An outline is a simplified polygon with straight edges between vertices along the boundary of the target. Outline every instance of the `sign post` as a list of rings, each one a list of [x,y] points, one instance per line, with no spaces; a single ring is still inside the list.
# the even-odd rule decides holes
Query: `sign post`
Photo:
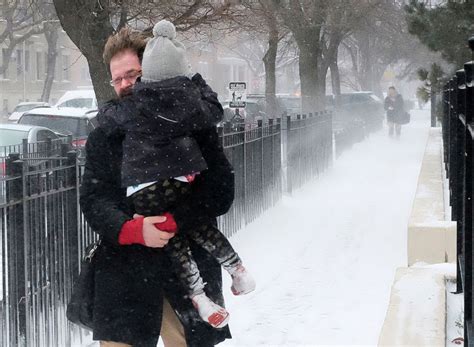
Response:
[[[229,104],[230,109],[231,108],[244,108],[246,104],[245,99],[246,101],[246,83],[244,82],[230,82],[229,84],[229,88],[231,100]]]

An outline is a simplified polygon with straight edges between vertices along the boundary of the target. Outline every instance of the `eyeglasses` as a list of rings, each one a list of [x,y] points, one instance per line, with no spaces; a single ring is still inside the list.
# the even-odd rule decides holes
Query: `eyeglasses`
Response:
[[[121,84],[123,80],[125,80],[135,82],[137,78],[141,77],[142,73],[142,71],[141,70],[137,71],[135,70],[131,70],[133,71],[128,72],[123,76],[122,77],[118,77],[114,79],[109,82],[112,87],[117,86]]]

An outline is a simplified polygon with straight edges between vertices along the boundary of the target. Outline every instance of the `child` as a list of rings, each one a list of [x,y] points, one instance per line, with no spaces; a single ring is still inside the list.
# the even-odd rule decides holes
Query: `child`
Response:
[[[127,187],[127,194],[134,206],[136,213],[146,216],[163,215],[167,217],[166,221],[156,225],[158,229],[170,232],[178,232],[173,216],[173,209],[186,203],[192,194],[192,181],[202,171],[207,169],[207,165],[191,132],[215,126],[222,118],[222,108],[217,100],[217,96],[198,73],[191,78],[184,46],[175,40],[176,32],[173,24],[163,20],[156,24],[153,30],[154,37],[147,43],[142,62],[142,80],[134,86],[131,95],[107,104],[101,109],[97,118],[102,127],[109,135],[115,132],[123,133],[122,186]],[[190,253],[188,237],[209,252],[232,276],[232,292],[236,295],[247,294],[255,289],[255,281],[242,265],[241,260],[224,235],[211,223],[205,223],[191,230],[180,230],[164,249],[169,255],[180,278],[189,290],[189,295],[201,318],[214,327],[219,328],[227,324],[230,315],[225,309],[210,300],[204,292],[204,284],[196,264]],[[119,240],[121,244],[144,243],[143,238],[120,233]]]

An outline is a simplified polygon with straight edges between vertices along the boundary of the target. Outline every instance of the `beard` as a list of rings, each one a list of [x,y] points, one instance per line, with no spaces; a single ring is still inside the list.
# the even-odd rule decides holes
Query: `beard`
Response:
[[[126,88],[121,90],[119,96],[120,97],[122,97],[132,94],[132,87],[134,86],[130,86]]]

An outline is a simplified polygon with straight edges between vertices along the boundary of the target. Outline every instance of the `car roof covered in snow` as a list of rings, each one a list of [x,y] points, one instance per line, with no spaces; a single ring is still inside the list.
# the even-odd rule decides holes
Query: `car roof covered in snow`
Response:
[[[45,127],[33,125],[23,124],[2,123],[1,125],[0,123],[0,129],[10,130],[25,131],[29,131],[33,128],[50,130],[51,129],[49,129]]]
[[[25,113],[25,115],[45,115],[65,117],[80,118],[86,118],[90,119],[95,117],[97,113],[97,110],[86,110],[78,108],[66,107],[56,108],[58,107],[53,107],[49,108],[40,108],[34,109]]]

